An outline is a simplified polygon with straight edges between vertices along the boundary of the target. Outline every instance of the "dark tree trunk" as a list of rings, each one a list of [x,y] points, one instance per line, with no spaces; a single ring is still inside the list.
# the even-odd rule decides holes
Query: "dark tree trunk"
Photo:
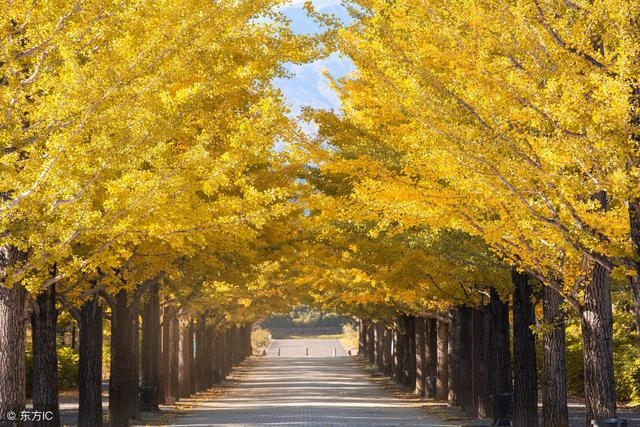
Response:
[[[402,378],[402,366],[401,362],[402,358],[401,354],[402,348],[402,335],[399,329],[400,328],[399,324],[398,319],[395,319],[393,324],[391,350],[391,377],[396,383],[400,383]]]
[[[161,401],[165,404],[174,404],[178,396],[178,362],[177,358],[179,337],[176,329],[177,313],[175,307],[171,306],[165,306],[162,322],[162,339],[161,394]],[[202,377],[200,372],[200,379]]]
[[[188,334],[190,338],[189,340],[190,346],[189,355],[190,353],[189,371],[189,375],[190,379],[189,383],[190,389],[190,394],[195,394],[197,390],[197,366],[195,358],[194,346],[195,340],[195,327],[194,320],[190,318],[189,323],[189,330]]]
[[[174,400],[178,400],[180,391],[179,382],[179,351],[180,331],[179,333],[180,324],[178,314],[176,308],[172,306],[173,314],[171,318],[170,339],[169,372],[169,382],[170,394]]]
[[[472,413],[474,405],[473,386],[473,365],[472,342],[473,338],[472,333],[472,309],[468,307],[460,307],[460,335],[459,351],[460,355],[459,364],[459,388],[458,392],[459,400],[458,405],[468,413]]]
[[[425,396],[425,379],[427,375],[426,337],[426,324],[427,320],[423,317],[415,317],[415,343],[416,347],[415,351],[416,359],[416,370],[415,393],[421,396]]]
[[[416,347],[415,320],[415,316],[411,315],[409,316],[405,316],[405,320],[407,335],[407,347],[405,359],[406,368],[405,381],[404,385],[413,388],[416,382]]]
[[[449,370],[448,364],[449,344],[449,325],[446,321],[438,320],[437,323],[437,363],[436,386],[436,399],[444,401],[448,399],[448,392]]]
[[[223,333],[225,338],[224,341],[224,346],[223,350],[224,358],[224,369],[223,374],[225,378],[231,372],[232,368],[232,362],[231,358],[232,350],[233,343],[231,335],[231,328],[226,328]]]
[[[131,401],[138,398],[131,395],[131,380],[130,376],[133,371],[131,365],[135,363],[134,352],[131,346],[133,333],[127,298],[126,290],[120,290],[115,297],[115,304],[112,308],[111,325],[111,359],[109,389],[109,416],[110,426],[115,427],[128,426],[132,408]]]
[[[509,318],[509,306],[508,302],[503,302],[495,289],[491,287],[490,292],[490,306],[492,322],[493,336],[495,344],[492,348],[494,352],[495,367],[494,371],[495,377],[495,394],[510,393],[513,391],[513,380],[511,368],[511,348]]]
[[[204,372],[205,360],[205,355],[206,323],[205,316],[201,315],[197,317],[197,322],[195,326],[195,360],[196,382],[196,391],[200,391],[204,390],[209,386],[206,383],[206,377]]]
[[[359,318],[359,332],[358,351],[358,355],[362,356],[366,356],[367,336],[367,322],[361,318]]]
[[[26,291],[20,284],[10,288],[4,287],[5,283],[1,282],[0,287],[0,414],[4,416],[11,411],[19,415],[26,405],[25,381],[25,313]],[[0,272],[13,265],[24,256],[13,247],[0,247]]]
[[[392,330],[385,326],[383,332],[383,348],[382,352],[384,371],[385,375],[391,375],[392,369],[393,358],[392,353]]]
[[[375,323],[369,321],[367,328],[367,336],[366,340],[367,340],[366,346],[367,348],[366,353],[368,360],[370,364],[375,364]]]
[[[215,372],[214,383],[220,383],[224,378],[224,369],[225,371],[224,362],[224,334],[218,329],[214,329],[214,348]]]
[[[252,338],[252,334],[253,324],[249,324],[247,327],[248,331],[247,332],[247,357],[251,357],[253,354]]]
[[[408,358],[408,351],[409,343],[407,327],[406,316],[401,316],[396,319],[396,341],[394,363],[395,372],[394,379],[398,384],[407,385],[408,375],[408,368],[407,364]]]
[[[493,418],[493,413],[492,396],[496,394],[496,362],[495,358],[496,334],[496,328],[492,319],[491,304],[482,307],[482,335],[480,353],[480,387],[478,397],[478,417],[483,418]]]
[[[161,354],[160,337],[160,316],[159,293],[159,285],[155,284],[151,288],[147,299],[143,306],[142,325],[142,371],[141,386],[143,391],[141,394],[141,409],[147,411],[157,411],[159,402],[160,368],[160,358]]]
[[[614,378],[613,351],[613,321],[611,301],[611,283],[609,270],[596,262],[591,277],[591,282],[585,286],[583,304],[581,308],[583,348],[584,354],[584,373],[585,401],[587,413],[587,424],[592,419],[616,418],[616,396]]]
[[[180,326],[179,355],[179,397],[188,397],[192,394],[191,379],[191,368],[193,344],[193,338],[191,334],[192,330],[189,323]]]
[[[103,311],[97,296],[84,302],[80,311],[79,326],[80,330],[79,371],[79,404],[78,427],[89,427],[102,426],[102,359],[103,327],[102,323]]]
[[[140,415],[139,385],[140,381],[140,348],[139,341],[140,337],[139,330],[139,314],[134,307],[129,310],[130,334],[130,355],[131,361],[128,366],[129,370],[128,381],[129,390],[128,394],[130,397],[129,405],[130,409],[130,418],[139,419]]]
[[[376,336],[376,366],[381,372],[385,371],[384,359],[385,343],[385,327],[382,322],[378,322],[376,325],[375,338]]]
[[[562,296],[555,290],[545,285],[544,290],[543,312],[545,325],[544,341],[543,386],[542,390],[543,396],[543,427],[569,427],[567,399],[567,377],[565,347],[565,317],[561,306],[563,301]]]
[[[455,307],[451,311],[449,330],[449,404],[453,406],[459,406],[465,410],[473,406],[473,390],[471,382],[472,378],[472,360],[471,309],[464,307]]]
[[[34,411],[40,411],[48,413],[47,420],[38,423],[39,426],[60,426],[58,395],[56,337],[57,317],[55,284],[51,286],[36,296],[35,306],[31,317],[33,358],[32,380],[33,388],[32,395]]]
[[[204,341],[205,349],[204,351],[205,357],[203,370],[205,375],[207,388],[215,383],[215,371],[216,369],[214,353],[215,355],[215,330],[212,325],[208,325],[205,330],[205,337]]]
[[[534,305],[532,301],[533,291],[528,275],[520,273],[514,270],[512,276],[514,287],[513,313],[514,325],[514,400],[513,425],[525,427],[538,427],[538,422],[537,401],[538,403],[535,338],[531,326],[535,324],[535,318]]]
[[[426,319],[425,324],[425,376],[433,377],[437,377],[437,363],[438,359],[437,340],[438,327],[436,318],[431,317]]]
[[[468,416],[478,417],[479,402],[481,393],[486,393],[486,384],[483,380],[482,375],[482,365],[486,363],[483,359],[483,354],[481,346],[482,342],[482,332],[483,312],[475,307],[471,311],[471,357],[471,369],[472,389],[471,398],[473,403],[465,408]]]

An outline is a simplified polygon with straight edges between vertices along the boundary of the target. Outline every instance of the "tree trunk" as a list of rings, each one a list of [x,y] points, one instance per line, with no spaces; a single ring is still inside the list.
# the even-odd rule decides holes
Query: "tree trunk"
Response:
[[[449,325],[446,321],[438,320],[437,323],[437,364],[436,387],[436,399],[443,401],[448,399],[448,389],[449,369],[448,365],[449,343]]]
[[[513,392],[513,380],[511,368],[511,346],[509,320],[509,306],[508,302],[503,302],[495,289],[491,287],[490,292],[490,306],[495,343],[493,347],[494,351],[495,367],[495,390],[496,394],[509,393]]]
[[[224,332],[219,329],[214,330],[215,336],[215,349],[216,379],[216,383],[219,383],[225,379],[225,354],[224,356],[225,348],[225,336]]]
[[[11,411],[19,415],[26,405],[25,381],[25,313],[26,291],[20,284],[10,288],[4,287],[5,283],[1,281],[0,286],[0,374],[0,414],[4,417]],[[0,272],[13,265],[25,256],[14,247],[2,246],[0,250]]]
[[[562,296],[555,290],[545,285],[544,290],[543,312],[545,325],[544,341],[543,386],[542,390],[543,396],[543,427],[569,427],[567,399],[567,377],[565,347],[565,318],[562,308]]]
[[[180,324],[179,355],[179,397],[189,397],[191,394],[191,368],[193,343],[193,338],[191,334],[190,322]]]
[[[426,319],[423,317],[415,317],[415,343],[416,347],[415,351],[416,359],[416,370],[415,393],[421,396],[425,396],[425,379],[427,375],[426,339]]]
[[[381,372],[385,371],[384,357],[385,347],[385,327],[382,321],[376,324],[376,329],[375,333],[376,339],[376,366]]]
[[[79,404],[78,427],[89,427],[102,426],[102,357],[103,327],[102,322],[103,312],[98,297],[94,296],[93,298],[84,302],[80,311],[79,326],[80,330],[79,373]]]
[[[367,341],[366,346],[367,348],[366,352],[369,363],[373,365],[375,362],[375,323],[369,322],[367,326]]]
[[[56,310],[56,285],[52,285],[38,294],[31,318],[31,334],[33,353],[33,368],[32,372],[33,394],[33,411],[49,412],[52,418],[38,423],[38,425],[49,426],[60,426],[60,409],[58,403],[58,377],[57,373],[58,357],[56,350],[56,330],[58,318],[58,310]]]
[[[175,307],[171,306],[165,306],[162,324],[162,364],[161,368],[162,372],[161,377],[161,401],[165,404],[171,404],[175,403],[177,396],[177,376],[177,365],[178,338],[175,330],[176,326],[177,315]]]
[[[136,307],[130,307],[128,311],[129,312],[130,332],[130,357],[131,361],[128,366],[129,370],[128,381],[130,401],[129,400],[130,418],[136,419],[140,419],[139,381],[140,383],[140,363],[139,326],[139,314],[135,308]]]
[[[224,369],[223,374],[225,378],[231,372],[232,368],[232,361],[231,359],[233,342],[231,336],[231,328],[226,328],[223,333],[225,338],[224,341],[224,346],[223,350],[224,358]]]
[[[190,367],[189,372],[190,382],[190,395],[197,393],[197,366],[195,356],[194,346],[195,340],[195,325],[194,320],[190,317],[189,324],[189,330],[188,334],[190,338],[190,352],[189,350],[190,357],[190,361],[189,363]]]
[[[394,324],[392,340],[392,373],[391,377],[396,383],[400,383],[402,379],[402,339],[402,335],[399,329],[400,327],[400,323],[396,317]]]
[[[416,382],[416,347],[415,320],[415,316],[411,315],[409,316],[405,316],[407,343],[405,359],[406,371],[405,377],[406,376],[404,385],[413,388]]]
[[[472,382],[471,405],[465,408],[467,415],[474,417],[478,416],[479,401],[481,393],[486,392],[486,384],[483,380],[481,372],[483,364],[487,364],[483,357],[481,345],[482,343],[482,334],[483,312],[479,309],[473,308],[470,315],[471,319],[470,331],[471,335],[471,376]]]
[[[367,336],[367,322],[363,319],[359,317],[359,330],[358,353],[359,356],[366,356]]]
[[[173,313],[172,313],[170,329],[170,355],[169,378],[170,394],[175,401],[178,400],[180,391],[179,382],[179,348],[180,334],[179,330],[180,326],[180,322],[176,308],[172,306]]]
[[[496,329],[492,318],[491,305],[482,306],[482,335],[480,353],[480,386],[478,396],[478,418],[493,418],[493,413],[492,396],[496,395],[496,386],[495,382],[496,372],[495,348],[496,344]]]
[[[160,323],[159,286],[160,285],[156,284],[151,287],[148,297],[143,306],[142,325],[142,371],[141,386],[142,390],[141,397],[141,409],[147,411],[157,411],[159,402],[160,370],[160,359],[161,353],[160,338],[161,334]]]
[[[436,377],[437,375],[437,362],[438,358],[437,349],[437,339],[438,327],[436,318],[431,317],[426,319],[425,326],[425,376]]]
[[[111,325],[111,358],[109,388],[109,422],[112,427],[128,426],[132,409],[131,400],[138,396],[131,396],[131,381],[130,376],[132,372],[131,364],[134,363],[132,345],[132,325],[130,317],[126,290],[122,289],[115,295],[115,304],[112,308]]]
[[[533,291],[528,275],[520,273],[514,270],[512,276],[514,287],[513,313],[514,325],[514,400],[513,425],[525,427],[538,427],[538,422],[537,401],[538,403],[535,338],[531,326],[535,324],[535,316],[534,305],[531,300]]]
[[[215,372],[216,368],[215,361],[215,329],[212,325],[208,325],[205,330],[205,338],[204,342],[205,348],[204,353],[206,356],[203,370],[205,375],[207,388],[215,383]]]
[[[458,404],[462,409],[468,413],[472,413],[474,408],[473,381],[473,348],[472,343],[473,339],[472,332],[472,309],[468,307],[460,307],[460,334],[459,351],[460,355],[459,364],[459,388],[458,393],[459,399]]]
[[[587,423],[594,419],[616,418],[616,398],[614,378],[613,351],[612,345],[613,333],[613,322],[611,300],[611,284],[609,270],[596,262],[592,271],[591,282],[585,286],[583,304],[581,308],[583,348],[584,354],[584,373],[585,401],[587,413]]]
[[[392,330],[384,325],[383,336],[383,348],[382,353],[384,372],[387,375],[391,375],[393,359],[392,354]]]

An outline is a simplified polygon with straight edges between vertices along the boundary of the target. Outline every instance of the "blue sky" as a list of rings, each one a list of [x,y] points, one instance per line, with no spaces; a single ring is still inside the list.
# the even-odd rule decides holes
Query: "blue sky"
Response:
[[[297,115],[300,111],[301,107],[306,105],[319,108],[328,108],[339,109],[339,103],[336,94],[329,88],[328,83],[322,72],[325,68],[334,77],[338,78],[354,70],[350,60],[341,57],[336,53],[327,58],[312,63],[301,65],[290,64],[286,67],[294,77],[287,79],[277,79],[274,83],[283,93],[292,110],[292,115]],[[303,8],[304,0],[292,0],[289,5],[281,8],[282,12],[290,19],[293,30],[299,33],[314,33],[322,30],[307,15]],[[312,0],[315,7],[319,12],[334,14],[345,22],[349,22],[349,17],[346,11],[341,5],[339,0]]]

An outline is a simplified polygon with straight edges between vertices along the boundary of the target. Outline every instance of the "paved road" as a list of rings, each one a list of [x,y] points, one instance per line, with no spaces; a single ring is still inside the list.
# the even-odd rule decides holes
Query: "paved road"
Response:
[[[229,392],[212,401],[187,411],[185,415],[176,419],[172,425],[183,426],[430,426],[453,426],[430,417],[423,410],[392,397],[389,392],[372,382],[369,374],[362,369],[355,358],[344,356],[345,351],[337,340],[275,340],[266,357],[255,358],[234,370],[239,381]],[[308,347],[309,357],[305,356]],[[336,357],[332,356],[335,347]],[[278,348],[281,355],[277,356]]]

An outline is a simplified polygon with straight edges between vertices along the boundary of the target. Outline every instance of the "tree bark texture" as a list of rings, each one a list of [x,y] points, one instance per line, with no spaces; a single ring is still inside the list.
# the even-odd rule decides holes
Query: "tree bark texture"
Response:
[[[424,396],[426,387],[425,384],[425,379],[427,375],[426,339],[426,319],[423,317],[415,317],[415,343],[416,347],[415,351],[416,359],[416,369],[415,392],[420,396]]]
[[[376,366],[381,372],[385,371],[384,357],[385,345],[385,327],[383,322],[378,322],[376,325],[375,335],[376,341],[375,340],[376,354]]]
[[[143,391],[141,394],[141,409],[147,411],[158,411],[160,384],[160,359],[161,355],[160,336],[161,331],[160,322],[159,285],[156,284],[151,287],[148,297],[143,305],[142,322],[142,340],[141,357],[142,361],[141,368],[141,386]]]
[[[545,325],[543,363],[543,385],[542,389],[543,415],[543,427],[569,427],[567,399],[567,379],[565,337],[565,317],[562,307],[563,298],[558,292],[550,287],[544,286],[543,313]]]
[[[459,389],[458,393],[459,399],[458,405],[470,415],[473,411],[474,406],[473,383],[473,346],[472,323],[472,309],[468,307],[460,307],[460,341],[459,346],[460,350],[459,369]]]
[[[26,405],[25,381],[25,319],[26,290],[20,285],[16,285],[11,288],[5,287],[5,282],[0,282],[0,411],[4,417],[10,410],[19,415]],[[13,265],[25,256],[15,248],[3,245],[0,249],[0,272]]]
[[[190,349],[189,376],[190,380],[189,382],[190,390],[190,394],[195,394],[197,390],[196,391],[197,377],[197,367],[195,357],[194,345],[195,341],[195,324],[193,318],[189,319],[188,334],[190,337]]]
[[[55,285],[52,285],[37,295],[31,318],[33,359],[32,377],[33,391],[32,389],[33,410],[51,413],[53,419],[40,422],[37,425],[48,426],[60,426],[58,396],[56,339],[57,317]]]
[[[368,361],[371,365],[375,363],[375,328],[376,324],[373,322],[369,322],[367,326],[366,349],[366,353]]]
[[[437,362],[436,385],[436,399],[443,401],[448,399],[448,388],[449,370],[448,366],[449,338],[449,325],[446,321],[438,320],[437,323]]]
[[[179,360],[180,322],[176,308],[172,306],[173,313],[172,313],[170,329],[170,343],[171,341],[169,360],[170,365],[169,368],[169,381],[170,393],[174,400],[178,400],[180,392],[179,381]]]
[[[537,401],[538,403],[535,337],[531,328],[535,323],[534,305],[532,301],[533,291],[528,275],[514,270],[511,275],[514,285],[513,313],[514,325],[514,400],[513,425],[525,427],[538,427],[538,422]]]
[[[109,425],[115,427],[128,426],[132,408],[132,399],[137,399],[137,396],[131,396],[131,389],[130,376],[132,372],[131,364],[135,363],[134,352],[131,347],[132,341],[132,327],[127,298],[127,291],[122,289],[115,296],[115,304],[112,308],[111,325],[111,359],[109,389]]]
[[[94,297],[84,302],[81,308],[79,321],[80,335],[79,366],[79,404],[78,427],[93,427],[102,425],[102,361],[103,329],[102,321],[103,313],[98,297]]]
[[[496,331],[493,322],[490,304],[482,307],[482,332],[480,353],[480,386],[478,396],[478,418],[493,418],[493,407],[492,398],[496,393],[496,366],[495,353],[494,349],[496,345]]]
[[[367,336],[367,322],[363,319],[359,317],[359,332],[358,351],[358,355],[362,356],[366,356]]]
[[[179,397],[189,397],[191,394],[191,365],[192,361],[193,339],[191,334],[190,323],[188,320],[185,322],[181,322],[179,332],[180,336],[179,343]]]
[[[129,370],[128,378],[129,395],[131,399],[129,403],[130,413],[130,418],[136,419],[140,419],[140,402],[139,395],[140,373],[140,346],[139,342],[140,338],[140,333],[139,329],[140,325],[139,318],[139,314],[135,306],[133,307],[129,307],[130,339],[131,362],[128,366]]]
[[[178,396],[178,348],[179,334],[177,330],[177,325],[179,321],[177,317],[177,309],[173,306],[169,305],[164,308],[162,323],[162,349],[161,400],[164,404],[174,404]]]
[[[588,423],[592,419],[616,418],[616,396],[614,378],[613,349],[613,320],[611,300],[611,283],[609,270],[596,262],[593,268],[590,282],[585,286],[583,304],[581,308],[581,319],[584,359],[584,373],[585,401]]]
[[[390,376],[392,371],[392,365],[393,361],[392,352],[392,339],[393,333],[391,329],[385,326],[383,332],[383,347],[382,351],[383,365],[384,369],[383,370],[385,374]]]
[[[459,406],[465,410],[473,405],[473,390],[470,383],[472,376],[472,362],[471,309],[466,307],[455,307],[451,310],[449,330],[449,382],[448,386],[449,396],[449,404],[453,406]]]
[[[405,385],[409,387],[414,387],[416,380],[416,349],[415,316],[409,315],[404,317],[406,326],[407,336],[406,365],[406,374]]]
[[[490,290],[490,305],[492,328],[494,332],[493,337],[495,344],[492,348],[494,352],[495,366],[495,390],[496,394],[509,393],[513,392],[513,380],[511,366],[511,347],[509,317],[509,306],[508,301],[502,301],[497,291],[493,287]]]
[[[205,355],[206,346],[205,342],[206,338],[206,320],[204,315],[199,315],[197,321],[195,328],[195,356],[196,386],[196,391],[200,391],[205,390],[208,386],[206,379],[205,364],[206,353]],[[168,363],[168,355],[167,357],[167,365]]]

